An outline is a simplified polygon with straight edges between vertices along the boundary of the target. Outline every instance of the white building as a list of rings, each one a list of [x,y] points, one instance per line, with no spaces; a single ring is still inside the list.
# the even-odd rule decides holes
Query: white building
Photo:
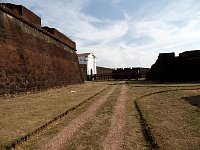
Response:
[[[81,53],[83,54],[78,54],[78,56],[79,64],[86,65],[87,71],[87,76],[90,75],[97,74],[96,63],[96,56],[92,53]]]

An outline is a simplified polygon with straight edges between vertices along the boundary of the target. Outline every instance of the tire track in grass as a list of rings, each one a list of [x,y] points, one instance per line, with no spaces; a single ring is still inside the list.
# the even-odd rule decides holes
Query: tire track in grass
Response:
[[[77,132],[79,128],[85,124],[87,122],[88,122],[91,117],[92,116],[96,113],[97,109],[104,103],[106,102],[108,98],[113,92],[116,87],[116,85],[114,85],[112,89],[104,96],[91,105],[85,112],[73,120],[62,130],[53,138],[41,148],[44,150],[56,150],[61,149],[64,144],[69,140],[71,139],[73,135]]]
[[[126,93],[127,91],[126,86],[124,83],[121,88],[120,96],[119,96],[116,104],[114,108],[114,112],[113,116],[111,120],[111,125],[110,130],[103,144],[104,149],[107,150],[119,150],[123,149],[124,142],[123,137],[124,139],[124,130],[126,123],[126,119],[125,119],[127,114],[126,111],[125,105],[126,99]]]
[[[135,90],[129,88],[131,87],[127,87],[127,93],[126,108],[128,115],[126,119],[126,127],[125,136],[124,140],[126,141],[125,144],[125,146],[123,146],[123,149],[130,150],[149,150],[149,148],[144,138],[144,134],[143,136],[141,125],[140,122],[139,115],[135,107],[135,105],[133,105],[137,94],[137,92],[135,93],[134,94]]]
[[[88,121],[85,125],[81,127],[77,133],[63,146],[62,150],[71,149],[89,149],[102,150],[103,148],[102,144],[104,141],[106,136],[109,131],[111,123],[111,118],[113,114],[114,110],[114,106],[115,106],[121,90],[121,86],[119,84],[116,89],[114,91],[109,97],[107,101],[102,105],[99,108],[94,116],[91,117],[90,121]]]
[[[108,86],[102,90],[93,95],[79,103],[73,107],[68,109],[63,113],[57,116],[39,127],[32,131],[31,131],[23,136],[13,140],[10,144],[9,142],[6,146],[5,144],[4,149],[6,150],[15,149],[17,148],[24,143],[31,139],[35,136],[39,134],[45,130],[47,128],[53,124],[57,122],[61,119],[62,119],[70,113],[74,111],[78,108],[83,106],[86,103],[104,91],[110,87],[112,85],[110,85]]]

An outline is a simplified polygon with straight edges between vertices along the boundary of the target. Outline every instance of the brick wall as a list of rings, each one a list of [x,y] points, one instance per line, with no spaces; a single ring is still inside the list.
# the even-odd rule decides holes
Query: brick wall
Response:
[[[82,78],[85,80],[83,81],[87,81],[87,65],[83,64],[79,64],[81,71]]]
[[[37,26],[41,27],[41,18],[39,17],[35,14],[26,8],[22,6],[20,6],[21,8],[21,15],[30,22]]]
[[[23,6],[21,5],[16,5],[8,3],[1,3],[0,5],[3,7],[5,7],[9,9],[15,13],[22,16],[24,19],[39,27],[41,27],[41,18]]]
[[[200,50],[196,50],[194,51],[187,51],[180,54],[178,55],[180,56],[176,57],[172,56],[175,54],[170,53],[162,54],[162,56],[168,56],[166,57],[160,57],[160,53],[156,62],[152,66],[150,70],[147,74],[146,79],[149,80],[154,80],[162,82],[175,82],[196,81],[200,81]],[[172,57],[167,57],[170,56]]]
[[[141,68],[117,68],[117,69],[112,71],[113,79],[134,79],[141,78],[140,69]]]
[[[109,68],[101,67],[97,66],[97,74],[103,74],[104,75],[108,74],[112,74],[113,69]]]
[[[56,29],[54,28],[50,28],[46,26],[41,28],[48,32],[52,34],[57,38],[61,40],[63,42],[71,47],[74,47],[72,48],[76,49],[76,45],[75,42],[74,42],[67,37]]]
[[[0,9],[0,62],[0,94],[11,93],[23,92],[33,90],[47,89],[52,87],[69,85],[70,84],[79,84],[84,82],[81,76],[77,55],[75,50],[51,37],[39,30],[9,15]]]

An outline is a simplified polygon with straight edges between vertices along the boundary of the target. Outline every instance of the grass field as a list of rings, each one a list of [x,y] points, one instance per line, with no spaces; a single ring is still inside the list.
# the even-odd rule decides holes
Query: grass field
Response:
[[[109,86],[112,83],[97,82],[99,83],[94,82],[84,83],[86,84],[76,85],[71,85],[63,88],[55,89],[50,90],[34,94],[31,94],[8,99],[1,99],[0,108],[0,149],[4,148],[3,147],[19,137],[23,136],[39,127],[60,114],[80,103],[90,97]]]
[[[137,103],[145,120],[146,120],[154,140],[160,149],[200,149],[200,108],[196,106],[199,101],[200,95],[200,84],[155,84],[148,82],[138,81],[126,82],[127,91],[126,95],[126,113],[125,122],[126,122],[124,130],[125,134],[124,139],[123,149],[148,149],[150,146],[145,136],[142,131],[142,126],[139,114],[134,105],[135,101]],[[1,99],[0,108],[1,109],[0,116],[0,149],[1,149],[15,139],[32,131],[48,121],[92,96],[102,90],[111,85],[111,87],[107,89],[87,102],[85,104],[68,115],[52,124],[39,134],[34,136],[29,140],[18,147],[18,149],[40,149],[43,145],[46,142],[53,137],[78,116],[85,112],[90,106],[107,93],[112,86],[113,82],[87,82],[82,85],[75,85],[33,94],[26,95],[8,99]],[[121,84],[118,84],[116,88],[106,101],[91,118],[88,122],[79,129],[75,136],[63,146],[68,149],[102,149],[102,143],[110,129],[111,119],[113,116],[113,111],[120,93]]]
[[[195,106],[193,106],[187,102],[184,98],[200,94],[200,90],[183,90],[179,91],[173,91],[156,94],[138,100],[139,105],[150,127],[156,143],[160,146],[161,149],[179,149],[183,150],[194,149],[200,149],[200,109]]]

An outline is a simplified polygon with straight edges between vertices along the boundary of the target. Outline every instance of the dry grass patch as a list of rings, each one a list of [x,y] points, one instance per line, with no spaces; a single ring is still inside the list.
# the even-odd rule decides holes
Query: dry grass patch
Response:
[[[22,136],[44,124],[53,118],[80,103],[86,99],[97,93],[103,89],[109,86],[109,84],[104,82],[86,82],[85,84],[77,85],[73,85],[57,89],[53,89],[39,93],[22,96],[8,99],[1,99],[0,108],[1,112],[0,113],[0,132],[1,130],[0,139],[0,149],[3,149],[4,146],[8,144],[15,139]]]
[[[23,150],[21,149],[31,150],[40,149],[47,143],[55,136],[64,128],[72,121],[87,110],[89,107],[99,99],[105,95],[110,90],[112,86],[111,87],[107,89],[93,98],[88,101],[73,111],[71,112],[66,116],[60,120],[59,120],[55,122],[49,126],[39,134],[32,137],[26,142],[23,143],[17,147],[17,150]]]
[[[194,96],[194,92],[189,90],[185,91],[181,90],[182,91],[173,91],[164,93],[156,94],[143,98],[138,101],[140,107],[146,119],[152,130],[153,135],[156,141],[159,145],[161,149],[200,149],[200,112],[199,108],[191,105],[183,99],[183,97]],[[199,92],[200,94],[200,90],[195,90]]]
[[[114,110],[114,107],[120,92],[120,86],[118,86],[112,94],[104,104],[99,108],[97,112],[91,119],[91,121],[87,122],[71,140],[67,142],[64,148],[62,149],[94,149],[98,150],[99,149],[103,149],[102,144],[109,130],[109,129],[111,122],[110,120]]]
[[[126,140],[125,147],[123,148],[130,150],[134,149],[139,150],[149,149],[148,148],[148,146],[144,138],[144,136],[141,128],[139,115],[134,105],[134,103],[136,96],[140,93],[144,93],[142,92],[144,89],[140,91],[140,89],[138,88],[133,88],[129,87],[127,94],[127,101],[126,105],[127,111],[127,118],[125,130],[125,142]]]
[[[56,89],[34,94],[8,99],[1,99],[0,108],[0,128],[1,132],[0,137],[0,150],[7,144],[16,138],[22,136],[44,124],[48,121],[85,100],[108,86],[113,82],[87,82],[87,84],[70,86],[64,88]],[[199,141],[200,129],[199,130],[200,120],[200,112],[198,108],[189,104],[184,98],[199,95],[200,91],[198,90],[192,90],[190,91],[180,91],[156,94],[143,98],[139,102],[141,108],[149,124],[151,125],[153,133],[162,149],[187,149],[200,147]],[[137,97],[159,91],[187,88],[196,88],[200,86],[194,84],[164,85],[148,83],[133,83],[135,84],[128,83],[128,98],[127,103],[128,117],[126,127],[126,134],[125,138],[126,142],[125,147],[127,149],[146,149],[147,147],[142,137],[141,130],[138,123],[138,115],[135,110],[133,102]],[[107,134],[110,123],[110,118],[113,112],[113,108],[119,94],[119,88],[117,88],[109,99],[101,108],[98,112],[80,131],[75,139],[66,144],[66,148],[95,149],[102,149],[102,147],[95,141],[102,142],[102,138]],[[36,135],[27,142],[18,148],[20,149],[40,149],[42,145],[54,136],[72,120],[81,114],[95,101],[107,92],[107,90],[102,93],[71,113],[63,120],[54,123],[44,130],[40,135]],[[81,143],[82,147],[77,145]]]

